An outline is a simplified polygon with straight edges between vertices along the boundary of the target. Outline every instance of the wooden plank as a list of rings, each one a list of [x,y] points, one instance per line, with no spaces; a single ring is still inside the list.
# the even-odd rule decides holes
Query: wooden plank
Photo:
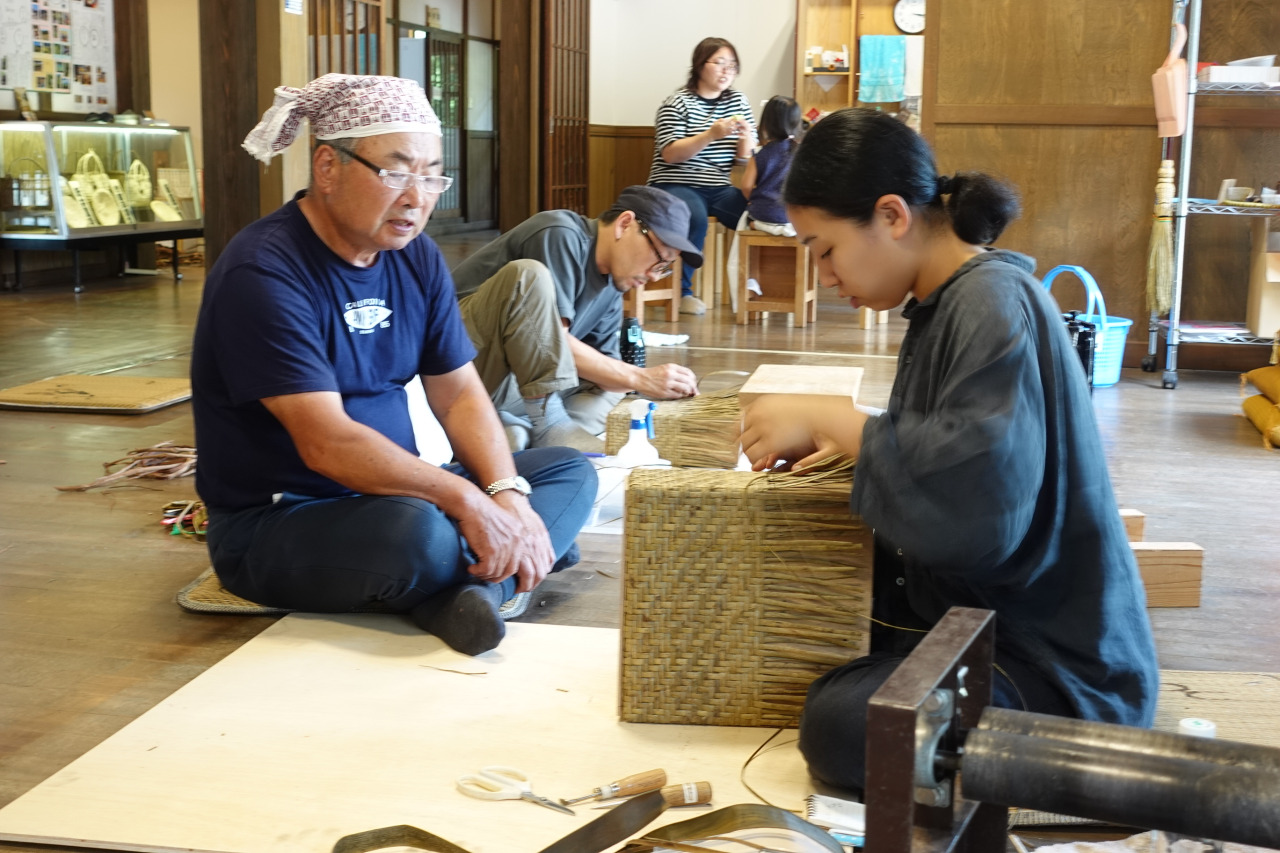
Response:
[[[852,401],[857,401],[864,368],[837,366],[761,364],[752,374],[739,392],[740,405],[744,407],[764,394],[782,394],[825,397],[846,397]]]
[[[1199,607],[1204,549],[1197,544],[1185,542],[1130,542],[1146,589],[1148,607]]]
[[[1139,510],[1126,508],[1120,508],[1119,512],[1125,527],[1127,539],[1131,542],[1140,542],[1144,539],[1145,519],[1145,514]]]
[[[648,768],[665,767],[672,782],[710,781],[718,804],[752,800],[739,776],[743,759],[772,733],[762,728],[626,725],[617,720],[619,631],[512,623],[501,649],[472,659],[453,652],[403,619],[391,616],[289,616],[285,618],[98,747],[0,811],[0,839],[130,850],[201,850],[225,853],[327,853],[342,835],[403,822],[425,828],[474,853],[510,853],[514,837],[523,849],[539,849],[601,814],[585,807],[571,817],[519,801],[494,802],[469,798],[455,791],[454,779],[491,763],[520,767],[531,775],[535,791],[550,798],[576,796],[607,780]],[[773,802],[797,809],[812,787],[797,749],[793,746],[771,751],[752,764],[746,781]],[[689,817],[672,811],[658,820],[662,825]]]

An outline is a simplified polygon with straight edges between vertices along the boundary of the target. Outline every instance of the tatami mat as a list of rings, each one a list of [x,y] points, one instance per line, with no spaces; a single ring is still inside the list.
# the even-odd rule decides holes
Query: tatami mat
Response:
[[[6,389],[0,390],[0,408],[42,411],[121,414],[142,414],[187,400],[191,397],[190,379],[114,375],[80,375],[68,374]]]

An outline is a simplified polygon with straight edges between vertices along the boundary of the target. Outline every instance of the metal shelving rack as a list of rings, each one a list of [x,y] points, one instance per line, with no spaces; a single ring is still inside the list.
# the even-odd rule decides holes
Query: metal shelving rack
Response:
[[[1172,300],[1165,331],[1167,338],[1166,364],[1162,376],[1162,387],[1173,390],[1177,385],[1177,353],[1180,339],[1185,338],[1189,343],[1252,344],[1271,344],[1273,339],[1253,336],[1242,325],[1238,331],[1204,334],[1185,333],[1180,328],[1187,215],[1198,214],[1249,216],[1274,216],[1280,214],[1280,209],[1236,206],[1189,198],[1189,184],[1196,98],[1198,94],[1225,95],[1280,95],[1280,85],[1261,83],[1198,83],[1197,71],[1202,0],[1174,0],[1175,7],[1189,7],[1187,26],[1188,34],[1186,58],[1189,76],[1185,131],[1180,142],[1177,182],[1177,195],[1174,201],[1174,215]],[[1149,326],[1149,350],[1141,363],[1146,372],[1156,371],[1159,333],[1164,325],[1153,313]]]

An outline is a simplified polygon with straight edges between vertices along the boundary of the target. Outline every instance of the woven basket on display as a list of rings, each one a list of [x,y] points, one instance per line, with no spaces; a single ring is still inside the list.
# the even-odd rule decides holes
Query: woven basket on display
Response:
[[[846,466],[802,475],[680,469],[638,469],[629,474],[624,531],[624,609],[621,641],[620,716],[627,722],[755,726],[795,726],[810,682],[830,669],[867,653],[871,593],[872,531],[849,512],[852,471]]]
[[[739,457],[738,437],[740,416],[736,387],[683,399],[659,402],[653,416],[655,437],[652,442],[662,458],[671,462],[673,466],[730,469],[736,467]],[[607,416],[605,453],[615,455],[628,438],[630,426],[630,407],[636,398],[625,398]]]

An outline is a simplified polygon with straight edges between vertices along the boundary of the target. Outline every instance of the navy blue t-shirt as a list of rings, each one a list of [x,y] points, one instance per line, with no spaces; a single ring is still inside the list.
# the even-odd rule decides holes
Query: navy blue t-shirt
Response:
[[[339,391],[349,417],[382,433],[410,453],[418,454],[403,386],[417,375],[442,375],[470,362],[476,354],[460,318],[449,273],[437,246],[423,234],[402,250],[380,252],[370,268],[357,267],[342,260],[318,238],[296,203],[301,194],[282,208],[245,228],[227,245],[207,279],[195,333],[191,366],[194,416],[198,451],[197,490],[209,508],[231,510],[266,505],[280,492],[322,497],[352,494],[348,488],[305,467],[285,427],[258,401],[266,397],[316,391]]]

